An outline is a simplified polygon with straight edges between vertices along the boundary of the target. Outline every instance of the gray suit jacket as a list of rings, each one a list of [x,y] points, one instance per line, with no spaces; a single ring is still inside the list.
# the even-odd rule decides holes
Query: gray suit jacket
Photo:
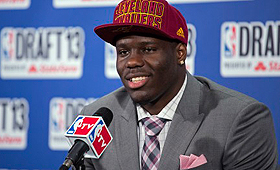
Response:
[[[194,154],[198,156],[204,153],[208,163],[193,169],[196,170],[255,170],[275,170],[278,160],[276,139],[271,114],[268,108],[254,99],[240,93],[221,86],[205,78],[199,77],[194,77],[188,73],[187,85],[182,98],[179,104],[171,124],[164,146],[159,166],[159,170],[176,170],[180,169],[179,155],[187,155]],[[87,159],[85,162],[87,169],[108,170],[135,170],[139,169],[139,154],[137,130],[137,117],[135,105],[126,90],[123,87],[87,106],[83,109],[81,114],[90,115],[103,106],[107,107],[113,111],[114,117],[109,129],[114,139],[103,154],[100,159]]]

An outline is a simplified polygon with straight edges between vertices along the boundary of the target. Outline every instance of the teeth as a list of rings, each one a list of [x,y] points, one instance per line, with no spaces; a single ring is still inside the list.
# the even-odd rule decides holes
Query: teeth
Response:
[[[129,81],[132,81],[134,83],[141,81],[147,78],[145,77],[134,77],[136,78],[133,78]]]

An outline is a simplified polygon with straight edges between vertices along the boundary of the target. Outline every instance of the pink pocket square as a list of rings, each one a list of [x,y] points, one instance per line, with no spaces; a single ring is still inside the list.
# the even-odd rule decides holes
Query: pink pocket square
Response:
[[[204,155],[203,154],[198,157],[198,156],[191,154],[190,156],[180,155],[180,169],[182,170],[186,170],[197,167],[206,163],[207,163],[207,161]]]

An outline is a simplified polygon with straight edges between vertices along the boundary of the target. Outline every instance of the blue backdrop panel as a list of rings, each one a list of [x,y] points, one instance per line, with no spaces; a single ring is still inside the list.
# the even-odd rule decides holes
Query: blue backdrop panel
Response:
[[[93,33],[93,28],[98,25],[111,22],[114,10],[114,6],[55,8],[52,1],[34,0],[23,5],[25,9],[3,9],[5,5],[0,3],[1,56],[0,103],[0,169],[58,169],[64,159],[69,148],[63,134],[83,106],[121,86],[121,82],[116,76],[114,68],[115,55],[114,50]],[[280,88],[280,25],[279,0],[252,0],[248,1],[174,3],[175,7],[179,9],[186,19],[192,33],[190,42],[192,51],[188,60],[189,67],[195,75],[205,76],[227,87],[237,90],[255,98],[268,106],[272,112],[278,143],[278,151],[280,147]],[[225,74],[220,70],[227,65],[228,70],[224,70]],[[220,63],[228,62],[224,65]]]

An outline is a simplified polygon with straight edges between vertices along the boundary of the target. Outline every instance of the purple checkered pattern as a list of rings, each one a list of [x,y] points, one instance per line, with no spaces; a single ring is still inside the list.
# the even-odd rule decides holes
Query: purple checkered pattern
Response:
[[[162,118],[159,118],[155,116],[151,116],[153,117],[148,117],[144,118],[141,120],[143,125],[145,128],[146,135],[145,136],[145,140],[141,156],[141,161],[142,169],[145,170],[157,170],[159,164],[160,156],[160,146],[157,135],[158,135],[164,126],[166,122],[166,120]]]

